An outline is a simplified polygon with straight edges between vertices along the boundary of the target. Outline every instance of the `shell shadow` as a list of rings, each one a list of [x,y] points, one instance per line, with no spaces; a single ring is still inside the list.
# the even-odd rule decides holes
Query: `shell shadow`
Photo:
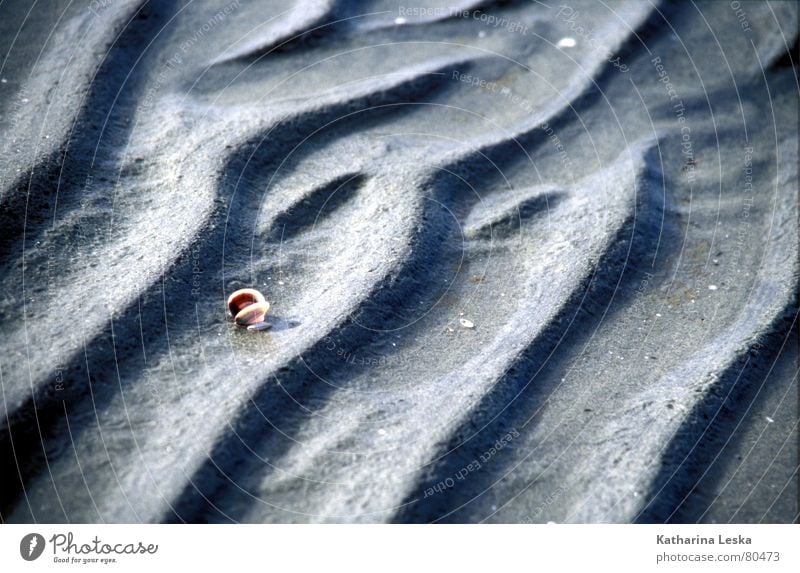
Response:
[[[265,318],[265,322],[271,324],[269,331],[274,332],[279,331],[283,331],[295,328],[301,325],[302,323],[299,319],[291,317],[286,317],[271,315],[268,314]]]

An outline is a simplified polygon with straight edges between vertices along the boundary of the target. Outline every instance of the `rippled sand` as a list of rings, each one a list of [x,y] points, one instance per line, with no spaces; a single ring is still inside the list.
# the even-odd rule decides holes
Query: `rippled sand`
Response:
[[[3,403],[0,443],[5,484],[0,499],[2,521],[78,522],[239,521],[251,522],[384,521],[531,522],[793,521],[798,512],[797,164],[797,71],[786,52],[797,40],[797,5],[789,2],[684,5],[643,3],[463,2],[452,10],[426,3],[402,6],[384,1],[234,2],[102,2],[2,7],[0,110],[0,375]],[[243,286],[260,288],[272,305],[270,331],[248,333],[225,315],[225,297]]]

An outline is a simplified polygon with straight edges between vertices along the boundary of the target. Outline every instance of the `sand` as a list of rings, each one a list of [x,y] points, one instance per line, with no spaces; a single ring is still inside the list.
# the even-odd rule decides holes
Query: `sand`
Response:
[[[370,2],[63,2],[0,4],[0,131],[0,350],[2,490],[0,516],[4,522],[792,522],[798,513],[797,165],[798,151],[797,5],[789,2],[681,5],[643,2],[414,4]],[[235,326],[226,313],[226,296],[243,287],[259,288],[269,300],[271,329],[257,333]]]

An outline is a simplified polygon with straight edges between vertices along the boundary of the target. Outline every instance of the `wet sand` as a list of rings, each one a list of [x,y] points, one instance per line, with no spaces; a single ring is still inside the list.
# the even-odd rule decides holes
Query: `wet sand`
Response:
[[[384,1],[234,2],[124,2],[2,4],[0,88],[0,383],[2,387],[0,450],[5,475],[0,507],[3,522],[759,522],[792,522],[798,517],[797,250],[798,83],[796,62],[797,4],[742,2],[739,13],[727,3],[463,3],[451,9],[420,2],[412,9]],[[271,330],[248,333],[226,317],[225,298],[244,286],[259,288],[271,303]]]

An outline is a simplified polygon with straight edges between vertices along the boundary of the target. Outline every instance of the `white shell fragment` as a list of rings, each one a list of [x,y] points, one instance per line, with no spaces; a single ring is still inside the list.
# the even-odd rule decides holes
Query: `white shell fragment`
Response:
[[[459,321],[462,327],[470,329],[474,329],[474,324],[473,322],[469,320],[464,318],[460,318]]]
[[[247,326],[247,331],[261,331],[270,329],[272,326],[272,324],[267,322],[259,322],[261,323],[251,324]]]

